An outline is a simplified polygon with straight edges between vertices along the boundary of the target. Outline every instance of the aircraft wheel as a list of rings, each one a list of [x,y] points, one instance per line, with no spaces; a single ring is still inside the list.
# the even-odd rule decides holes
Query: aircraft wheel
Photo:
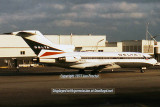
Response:
[[[90,74],[95,75],[99,73],[99,71],[98,70],[94,70],[90,72],[92,73]]]
[[[144,73],[145,72],[142,68],[141,71],[141,73]]]
[[[84,69],[80,69],[78,73],[79,74],[85,74],[85,73]]]

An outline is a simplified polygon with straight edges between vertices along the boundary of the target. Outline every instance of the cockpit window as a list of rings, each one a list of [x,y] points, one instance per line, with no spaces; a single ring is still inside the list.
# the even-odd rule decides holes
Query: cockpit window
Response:
[[[150,56],[150,57],[143,56],[145,60],[146,59],[152,59],[154,57]]]
[[[151,57],[146,57],[146,59],[151,59]]]

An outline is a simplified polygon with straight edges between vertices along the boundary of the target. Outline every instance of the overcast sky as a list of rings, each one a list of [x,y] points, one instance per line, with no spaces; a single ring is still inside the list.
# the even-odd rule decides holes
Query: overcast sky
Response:
[[[40,31],[44,34],[71,34],[69,33],[77,34],[90,34],[97,35],[95,34],[103,35],[107,35],[107,40],[111,41],[134,40],[138,40],[145,39],[145,35],[146,23],[149,22],[149,31],[152,35],[156,35],[160,34],[160,0],[0,0],[0,33],[2,33],[20,30],[33,30],[35,29]],[[156,39],[160,40],[160,36]]]

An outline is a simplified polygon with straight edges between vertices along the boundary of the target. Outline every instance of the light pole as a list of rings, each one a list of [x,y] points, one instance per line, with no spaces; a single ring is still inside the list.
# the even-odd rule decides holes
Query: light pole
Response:
[[[102,39],[97,42],[96,51],[98,50],[98,44],[104,40],[105,39]]]
[[[150,22],[146,23],[146,40],[148,40],[148,29],[149,23]]]

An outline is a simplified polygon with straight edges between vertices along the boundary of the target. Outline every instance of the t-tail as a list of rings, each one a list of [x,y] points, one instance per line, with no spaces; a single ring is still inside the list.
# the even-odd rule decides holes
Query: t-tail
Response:
[[[74,50],[74,46],[72,45],[59,45],[55,44],[50,41],[45,37],[42,35],[40,31],[34,30],[27,30],[25,31],[20,31],[9,33],[4,33],[6,34],[10,34],[18,36],[21,36],[24,40],[27,43],[37,56],[38,56],[38,55],[41,51],[42,49],[45,50],[59,51],[62,52],[72,52]]]

